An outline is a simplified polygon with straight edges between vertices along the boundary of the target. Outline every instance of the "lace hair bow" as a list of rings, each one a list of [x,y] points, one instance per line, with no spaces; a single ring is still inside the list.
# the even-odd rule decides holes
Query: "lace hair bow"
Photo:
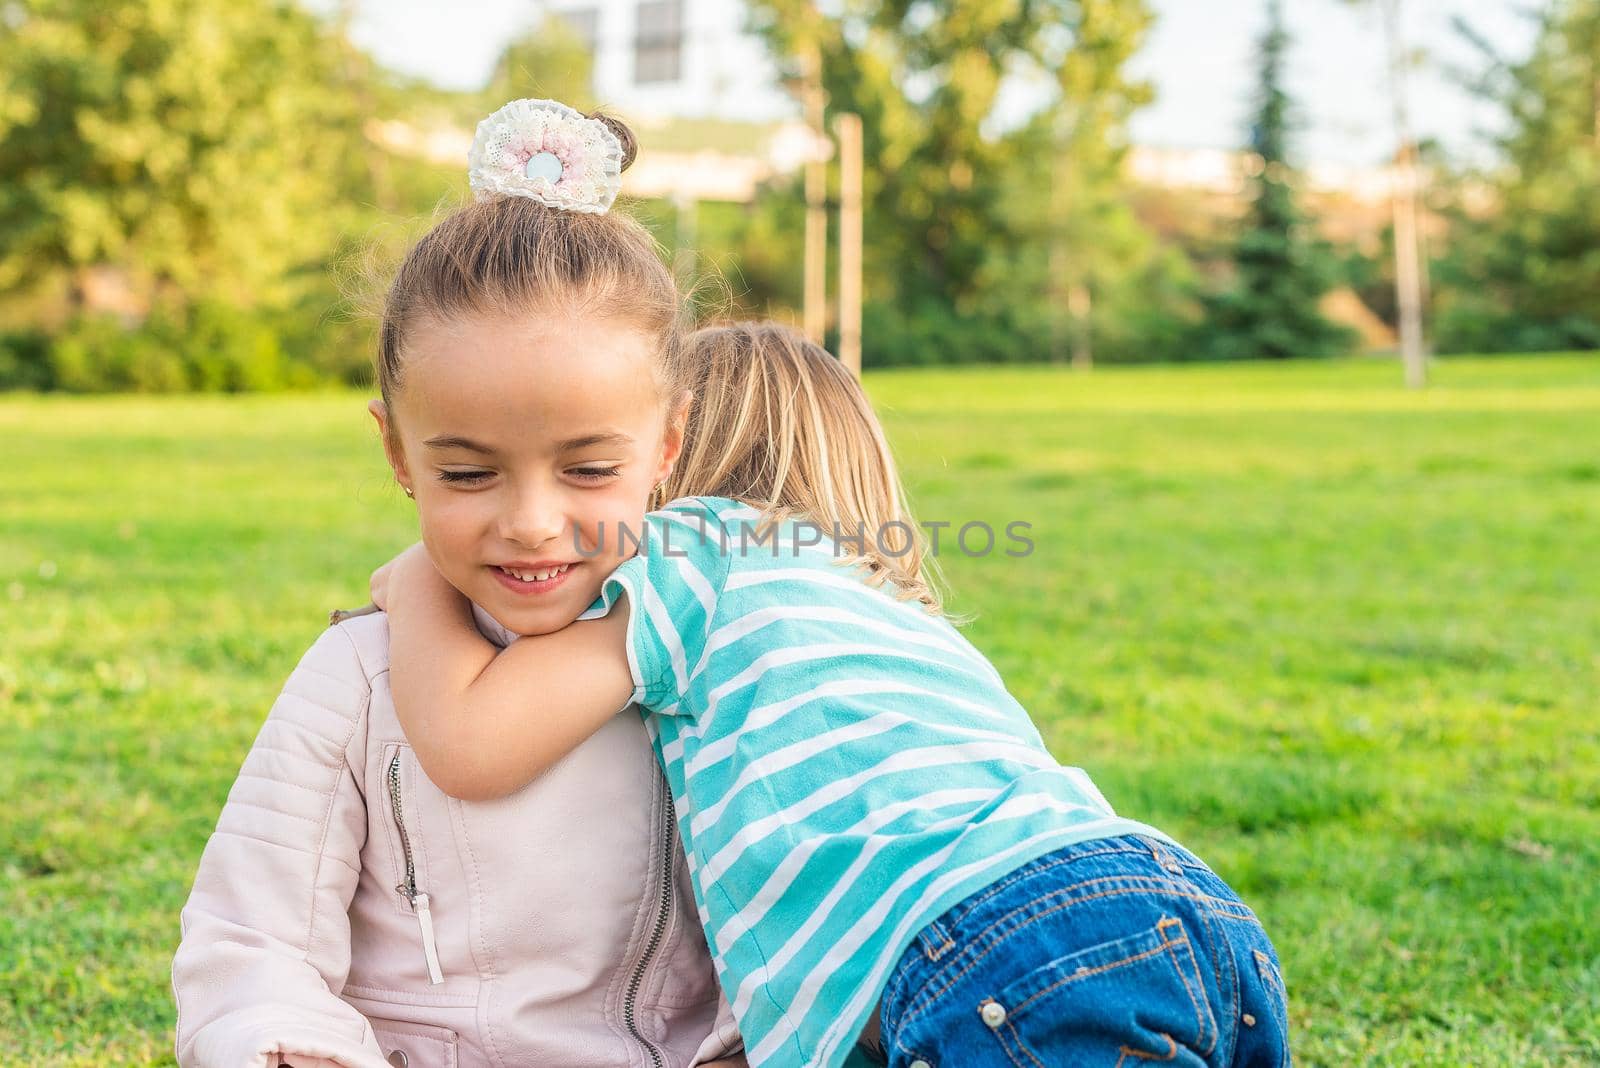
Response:
[[[586,213],[606,213],[619,192],[623,150],[617,135],[601,121],[587,117],[569,106],[551,100],[519,99],[510,102],[480,122],[468,157],[470,185],[480,199],[493,194],[529,197],[553,208]]]

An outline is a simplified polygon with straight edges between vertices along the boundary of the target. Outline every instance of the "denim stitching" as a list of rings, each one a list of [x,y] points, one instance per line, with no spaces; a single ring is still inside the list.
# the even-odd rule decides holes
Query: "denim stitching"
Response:
[[[1288,998],[1285,984],[1282,979],[1281,970],[1276,967],[1269,956],[1258,949],[1253,949],[1252,953],[1256,964],[1256,968],[1264,986],[1269,987],[1269,992],[1276,990],[1277,999],[1283,1010],[1282,1018],[1284,1049],[1280,1064],[1289,1064],[1288,1027]]]
[[[1203,1012],[1185,975],[1181,960],[1177,957],[1176,946],[1181,943],[1188,945],[1187,935],[1175,941],[1164,941],[1163,947],[1169,951],[1174,967],[1195,1011],[1198,1035],[1200,1039],[1204,1038],[1206,1031]],[[1181,921],[1173,920],[1180,928],[1182,927]],[[1190,946],[1191,961],[1193,959],[1192,945]],[[1195,978],[1199,978],[1197,968]]]
[[[947,919],[951,926],[958,926],[960,922],[996,894],[1025,878],[1035,874],[1040,874],[1081,859],[1120,854],[1144,855],[1144,851],[1130,846],[1120,846],[1115,848],[1099,849],[1093,852],[1076,852],[1068,856],[1052,860],[1046,864],[1028,864],[1014,871],[977,894],[953,906],[941,919]]]
[[[1019,906],[981,932],[973,941],[980,941],[1008,917],[1047,898],[1071,892],[1098,882],[1117,881],[1128,879],[1157,885],[1126,887],[1077,897],[1049,909],[1021,923],[1007,937],[1035,922],[1062,909],[1100,898],[1132,893],[1139,893],[1154,896],[1160,892],[1169,896],[1224,905],[1233,905],[1225,900],[1197,893],[1188,893],[1172,888],[1171,879],[1148,876],[1113,876],[1085,881],[1071,887],[1055,889]],[[913,1010],[908,1006],[907,1012],[900,1022],[904,1027],[927,1010],[928,1004],[949,989],[1005,939],[1001,939],[976,956],[942,986],[913,1000],[919,1006]],[[1229,917],[1242,920],[1246,917]]]
[[[1167,949],[1169,943],[1163,938],[1162,944],[1156,948],[1123,958],[1092,969],[1081,968],[1035,993],[1013,1008],[1011,1012],[1019,1012],[1033,1001],[1065,985],[1078,980],[1087,978],[1161,954]]]
[[[1022,1040],[1020,1034],[1016,1029],[1014,1024],[1008,1019],[1005,1024],[1006,1029],[1010,1032],[1016,1047],[1038,1068],[1047,1068],[1044,1064],[1038,1059]],[[1007,1056],[1018,1068],[1027,1068],[1021,1062],[1016,1060],[1010,1049],[1010,1045],[996,1032],[996,1036]]]
[[[1240,906],[1243,910],[1242,914],[1221,909],[1214,908],[1211,914],[1218,918],[1256,925],[1260,925],[1259,919],[1248,906]]]
[[[1232,948],[1225,935],[1217,929],[1214,923],[1211,909],[1197,909],[1202,922],[1202,936],[1205,940],[1213,975],[1216,981],[1219,996],[1226,1002],[1227,994],[1223,978],[1224,960],[1232,961]],[[1213,1012],[1214,1028],[1211,1041],[1204,1053],[1207,1057],[1214,1052],[1220,1039],[1220,1023]],[[1236,989],[1234,1003],[1238,1001]],[[1233,987],[1237,988],[1237,976]]]
[[[1279,970],[1273,965],[1270,957],[1258,949],[1253,949],[1252,953],[1256,963],[1257,969],[1264,981],[1275,987],[1280,995],[1287,999],[1285,985],[1279,977]]]
[[[929,938],[928,943],[924,945],[924,956],[931,962],[938,962],[955,944],[949,934],[939,920],[936,919],[927,924],[921,933]],[[938,944],[932,944],[933,936],[937,936]]]
[[[1173,1061],[1178,1051],[1178,1044],[1171,1036],[1163,1032],[1156,1032],[1169,1041],[1169,1049],[1165,1055],[1158,1055],[1135,1049],[1126,1045],[1120,1047],[1121,1056],[1115,1068],[1120,1068],[1129,1056],[1147,1060]]]

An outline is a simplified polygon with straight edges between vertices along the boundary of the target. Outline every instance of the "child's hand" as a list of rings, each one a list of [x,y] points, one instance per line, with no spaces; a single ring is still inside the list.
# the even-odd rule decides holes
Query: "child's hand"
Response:
[[[396,573],[398,564],[420,554],[431,569],[431,563],[422,544],[417,542],[372,572],[369,582],[370,595],[373,603],[380,609],[387,610],[390,581]]]

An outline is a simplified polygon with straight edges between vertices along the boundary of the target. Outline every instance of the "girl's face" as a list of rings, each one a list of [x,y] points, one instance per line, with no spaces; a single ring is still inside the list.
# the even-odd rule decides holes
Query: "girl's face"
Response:
[[[667,410],[652,372],[654,355],[650,336],[625,323],[559,314],[536,318],[472,317],[416,324],[407,341],[404,375],[391,412],[378,400],[372,404],[397,481],[414,492],[423,541],[435,566],[460,591],[514,633],[530,635],[555,632],[573,621],[596,598],[604,578],[633,551],[654,486],[668,474],[681,446],[687,398]]]

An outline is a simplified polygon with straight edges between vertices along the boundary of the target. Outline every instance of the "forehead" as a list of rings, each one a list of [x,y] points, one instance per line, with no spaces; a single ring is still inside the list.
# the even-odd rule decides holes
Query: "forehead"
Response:
[[[603,425],[617,430],[652,420],[660,408],[651,336],[636,327],[613,319],[586,319],[566,313],[525,317],[473,316],[417,323],[406,340],[403,378],[396,404],[407,436],[427,437],[442,432],[462,434],[504,446],[517,439],[535,443],[542,437],[568,437]]]

